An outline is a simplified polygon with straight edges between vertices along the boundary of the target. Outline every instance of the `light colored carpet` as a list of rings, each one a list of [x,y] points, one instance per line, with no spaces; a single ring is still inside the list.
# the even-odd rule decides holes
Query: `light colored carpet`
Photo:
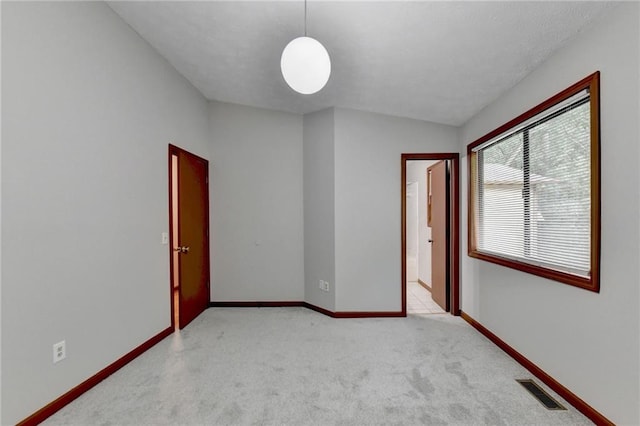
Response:
[[[206,311],[181,333],[170,336],[46,421],[45,424],[102,425],[281,425],[438,425],[442,424],[487,425],[527,424],[543,425],[592,424],[560,398],[567,411],[548,411],[513,379],[532,377],[528,372],[459,318],[446,315],[412,315],[407,318],[387,319],[333,319],[303,308],[213,308]]]

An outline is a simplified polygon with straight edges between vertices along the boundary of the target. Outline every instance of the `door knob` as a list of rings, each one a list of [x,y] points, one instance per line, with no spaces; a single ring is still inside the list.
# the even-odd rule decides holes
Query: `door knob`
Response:
[[[185,246],[182,246],[174,248],[174,251],[178,251],[177,252],[186,254],[189,252],[190,248],[191,247]]]

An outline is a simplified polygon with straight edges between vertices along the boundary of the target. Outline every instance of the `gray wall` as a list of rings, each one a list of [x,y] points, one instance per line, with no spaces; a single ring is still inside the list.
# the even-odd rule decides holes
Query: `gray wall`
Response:
[[[304,120],[304,243],[305,301],[314,305],[331,311],[335,311],[335,236],[334,143],[334,109],[327,109],[322,111],[305,115]],[[329,281],[329,292],[322,291],[319,287],[319,280]]]
[[[269,110],[216,102],[211,102],[210,121],[211,261],[212,279],[211,296],[213,301],[299,301],[304,299],[303,223],[302,175],[302,116]]]
[[[304,116],[305,234],[305,301],[332,311],[401,311],[401,216],[400,212],[401,192],[401,153],[457,152],[458,146],[456,128],[422,121],[344,109],[334,108]],[[318,280],[330,281],[329,293],[318,290]]]
[[[616,424],[638,424],[640,338],[639,303],[639,183],[639,92],[640,12],[638,3],[626,3],[613,10],[611,14],[578,36],[515,87],[468,122],[461,131],[461,152],[466,153],[466,145],[509,120],[597,70],[601,71],[601,198],[602,213],[601,292],[598,294],[463,256],[461,308]],[[466,197],[462,197],[463,207],[462,225],[466,225]],[[466,187],[466,175],[461,186]]]
[[[208,151],[208,117],[206,100],[104,3],[90,2],[48,3],[2,3],[2,424],[13,424],[52,401],[170,325],[168,247],[161,244],[161,232],[168,230],[167,145],[170,141],[206,158]],[[52,361],[52,345],[65,338],[68,358],[54,365]]]
[[[458,152],[457,128],[416,120],[336,108],[335,113],[335,209],[336,311],[401,311],[401,153]]]

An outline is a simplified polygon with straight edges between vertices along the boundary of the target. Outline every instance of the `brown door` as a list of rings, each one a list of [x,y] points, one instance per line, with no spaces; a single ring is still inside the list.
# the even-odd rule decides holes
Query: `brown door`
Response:
[[[431,228],[431,274],[432,286],[431,291],[432,299],[445,310],[449,312],[448,281],[448,259],[447,255],[449,246],[448,237],[448,222],[449,218],[448,205],[448,170],[446,161],[440,161],[427,169],[428,224]]]
[[[170,146],[170,154],[173,188],[171,199],[172,209],[172,276],[174,281],[172,289],[177,289],[178,328],[182,329],[208,307],[210,298],[209,287],[209,242],[208,161],[174,146]],[[174,180],[177,174],[177,185]]]

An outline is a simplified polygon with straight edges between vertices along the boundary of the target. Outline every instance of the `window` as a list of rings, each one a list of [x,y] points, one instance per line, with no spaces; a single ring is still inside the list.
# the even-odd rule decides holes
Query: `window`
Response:
[[[599,292],[600,189],[599,179],[599,72],[597,72],[467,146],[470,182],[469,205],[469,252],[470,256],[594,291]]]

